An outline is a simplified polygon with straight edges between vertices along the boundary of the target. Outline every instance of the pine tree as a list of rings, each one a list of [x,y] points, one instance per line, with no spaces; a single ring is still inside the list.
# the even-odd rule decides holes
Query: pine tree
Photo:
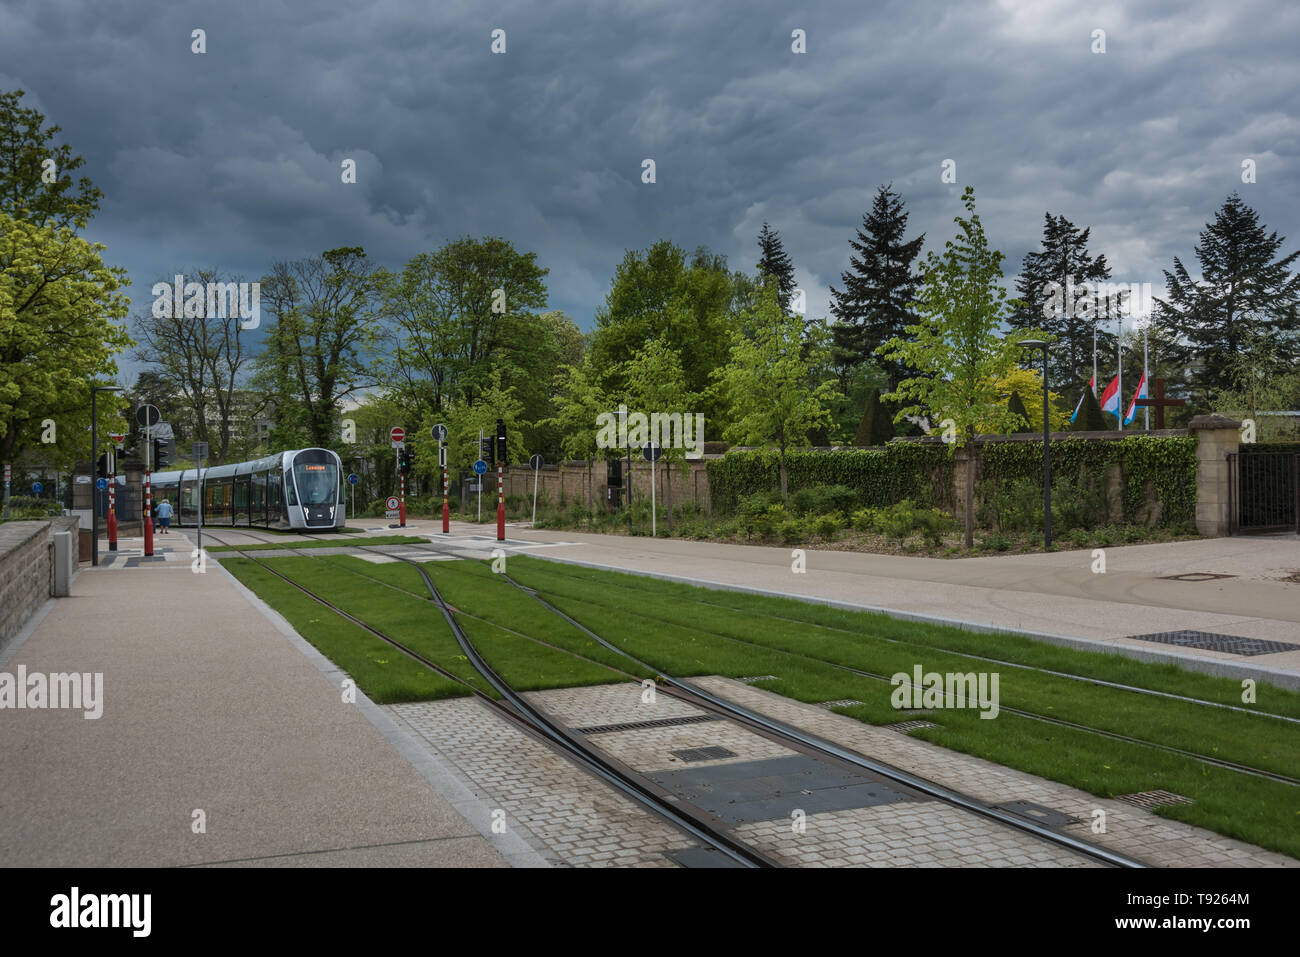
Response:
[[[855,446],[883,446],[896,435],[891,412],[880,399],[880,390],[872,389],[868,397],[865,410],[854,440]]]
[[[777,287],[778,299],[782,311],[788,313],[791,296],[796,287],[792,260],[785,251],[778,233],[765,221],[758,237],[758,244],[762,253],[757,268],[760,278],[764,285],[774,281]]]
[[[1014,426],[1012,431],[1018,433],[1029,431],[1033,431],[1033,425],[1025,406],[1018,393],[1013,392],[1010,397],[1008,403],[1008,411],[1020,417],[1020,423]]]
[[[924,243],[924,233],[908,242],[903,239],[909,217],[901,198],[888,186],[880,186],[871,211],[863,216],[863,221],[850,245],[857,253],[850,257],[850,270],[841,274],[844,290],[830,289],[830,311],[836,320],[833,331],[838,363],[852,366],[871,359],[876,348],[890,339],[903,336],[905,327],[916,321],[910,308],[921,278],[912,266]],[[900,362],[880,359],[879,363],[887,375],[890,389],[908,374]]]
[[[1104,431],[1108,429],[1097,396],[1084,384],[1083,404],[1070,428],[1073,431]]]
[[[1274,232],[1266,234],[1256,214],[1235,192],[1227,198],[1214,219],[1200,235],[1201,243],[1193,248],[1200,265],[1201,279],[1193,279],[1182,262],[1175,256],[1173,272],[1165,270],[1166,298],[1156,300],[1156,325],[1179,340],[1178,357],[1186,365],[1199,365],[1192,374],[1198,403],[1206,404],[1212,392],[1232,388],[1233,367],[1250,358],[1248,343],[1259,339],[1288,343],[1290,355],[1295,356],[1300,324],[1297,303],[1300,298],[1300,274],[1292,274],[1288,268],[1300,255],[1300,249],[1281,259],[1272,260],[1285,238]]]
[[[1041,251],[1026,253],[1016,285],[1020,304],[1009,319],[1009,327],[1018,330],[1040,330],[1055,337],[1049,355],[1050,381],[1065,383],[1077,381],[1084,370],[1091,371],[1094,327],[1097,323],[1096,348],[1104,355],[1115,352],[1114,334],[1107,328],[1120,314],[1124,304],[1121,296],[1103,297],[1088,294],[1084,287],[1110,279],[1111,271],[1104,255],[1091,256],[1087,250],[1090,228],[1080,229],[1063,216],[1053,216],[1049,211],[1045,216]]]

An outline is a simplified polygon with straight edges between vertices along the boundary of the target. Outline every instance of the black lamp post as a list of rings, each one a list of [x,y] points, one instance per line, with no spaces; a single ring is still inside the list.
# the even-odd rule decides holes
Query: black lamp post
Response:
[[[1032,339],[1023,339],[1016,344],[1022,347],[1043,350],[1043,427],[1044,449],[1044,550],[1050,549],[1052,542],[1051,519],[1051,493],[1049,404],[1048,385],[1048,362],[1047,341]]]
[[[118,387],[92,387],[92,453],[90,458],[92,490],[91,494],[92,502],[92,566],[98,566],[98,534],[97,489],[94,484],[98,450],[97,439],[97,393],[101,391],[123,391]]]

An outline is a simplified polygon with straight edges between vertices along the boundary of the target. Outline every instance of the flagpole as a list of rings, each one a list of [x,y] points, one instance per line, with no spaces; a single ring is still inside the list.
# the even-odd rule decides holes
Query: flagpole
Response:
[[[1093,351],[1092,390],[1096,396],[1097,372],[1097,352],[1098,332],[1096,320],[1094,319]]]
[[[1116,405],[1118,429],[1123,430],[1125,412],[1122,402],[1123,393],[1122,382],[1122,315],[1117,318],[1117,361],[1118,365]]]
[[[1149,376],[1149,361],[1148,338],[1149,321],[1144,327],[1144,362],[1143,373],[1144,377]],[[1144,414],[1145,430],[1150,431],[1150,406],[1144,406]]]

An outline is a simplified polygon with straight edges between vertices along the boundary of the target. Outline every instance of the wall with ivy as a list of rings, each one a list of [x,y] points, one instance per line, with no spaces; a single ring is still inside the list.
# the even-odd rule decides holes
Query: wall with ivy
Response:
[[[1135,435],[1116,440],[1069,438],[1052,441],[1053,483],[1069,482],[1103,490],[1117,466],[1125,521],[1138,522],[1153,498],[1160,503],[1160,525],[1177,527],[1195,522],[1197,461],[1195,437]],[[843,485],[859,490],[863,506],[884,507],[905,499],[953,510],[953,447],[944,444],[896,441],[883,448],[790,452],[787,456],[789,492],[808,487]],[[730,451],[723,458],[710,461],[707,466],[713,508],[725,513],[734,510],[741,496],[778,489],[778,455],[773,449]],[[978,497],[994,494],[999,487],[1020,480],[1041,482],[1043,454],[1041,441],[985,442],[977,446],[980,461]]]
[[[948,445],[895,442],[883,448],[794,451],[787,453],[788,491],[793,492],[803,488],[842,485],[859,490],[863,507],[884,507],[908,497],[919,504],[952,507],[952,448]],[[742,496],[779,489],[778,455],[774,449],[729,451],[723,458],[709,461],[707,467],[713,509],[723,512],[733,511]]]

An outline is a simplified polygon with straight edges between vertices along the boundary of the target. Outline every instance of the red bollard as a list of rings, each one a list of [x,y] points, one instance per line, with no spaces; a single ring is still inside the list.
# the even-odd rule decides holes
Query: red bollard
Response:
[[[115,512],[115,475],[110,476],[107,522],[108,547],[110,551],[117,551],[117,522]]]
[[[403,473],[401,476],[401,486],[399,510],[399,527],[406,527],[405,491],[405,477]]]
[[[497,521],[497,541],[505,541],[505,514],[503,488],[502,467],[501,463],[498,463],[498,498]]]
[[[447,468],[444,464],[443,469],[443,482],[444,500],[442,510],[442,530],[444,534],[449,533],[449,513]]]
[[[151,471],[145,471],[145,505],[143,525],[144,551],[145,557],[154,555],[153,542],[153,527],[151,515],[152,506],[151,499]]]

